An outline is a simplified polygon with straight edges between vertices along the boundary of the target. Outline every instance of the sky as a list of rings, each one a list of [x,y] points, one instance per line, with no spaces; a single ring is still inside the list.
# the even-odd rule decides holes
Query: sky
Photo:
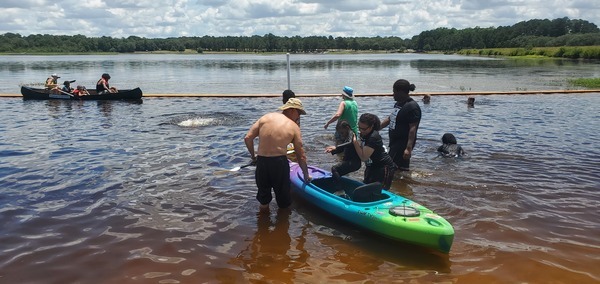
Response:
[[[55,0],[1,0],[0,34],[17,33],[23,36],[34,34],[69,35],[83,35],[89,37],[109,36],[116,38],[135,36],[150,38],[162,38],[188,36],[262,36],[269,33],[279,36],[316,36],[355,37],[396,36],[406,39],[425,31],[443,27],[460,29],[476,27],[487,27],[510,26],[519,22],[534,19],[553,19],[565,17],[586,20],[600,26],[600,0],[577,0],[569,1],[547,0],[409,0],[402,1],[386,0],[166,0]]]

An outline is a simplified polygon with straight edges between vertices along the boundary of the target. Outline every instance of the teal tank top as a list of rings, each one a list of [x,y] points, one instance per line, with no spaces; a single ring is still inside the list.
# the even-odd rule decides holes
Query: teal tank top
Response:
[[[344,103],[345,105],[344,110],[342,114],[338,120],[345,120],[348,122],[352,129],[356,136],[357,134],[358,136],[358,106],[355,100],[344,99]]]

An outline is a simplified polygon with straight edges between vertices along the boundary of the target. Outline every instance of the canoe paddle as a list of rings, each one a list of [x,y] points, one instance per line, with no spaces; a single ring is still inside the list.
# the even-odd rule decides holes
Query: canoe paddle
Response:
[[[213,173],[215,175],[220,175],[229,173],[233,172],[237,172],[244,168],[248,167],[254,164],[250,163],[248,163],[248,164],[240,166],[238,166],[228,170],[220,170]]]
[[[250,163],[242,166],[238,166],[233,168],[228,171],[233,172],[234,172],[238,171],[243,168],[245,168],[249,166],[253,165],[253,163]]]
[[[60,89],[58,89],[59,92],[70,96],[73,97],[74,97],[74,95],[70,93],[64,91]]]
[[[250,163],[240,166],[238,166],[228,170],[224,170],[215,172],[213,173],[217,175],[219,174],[223,174],[229,172],[235,172],[239,171],[244,168],[254,165],[251,161]],[[291,154],[295,153],[295,150],[291,149],[292,150],[288,150],[287,153],[288,155]]]

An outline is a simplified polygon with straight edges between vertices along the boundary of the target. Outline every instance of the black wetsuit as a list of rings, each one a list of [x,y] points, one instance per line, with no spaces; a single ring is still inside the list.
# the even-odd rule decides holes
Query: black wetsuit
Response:
[[[464,151],[460,145],[458,144],[442,144],[444,145],[438,147],[437,151],[440,152],[441,155],[445,157],[459,157],[463,155],[464,155]]]
[[[366,166],[364,176],[364,183],[367,184],[375,182],[381,182],[386,190],[390,188],[396,167],[392,159],[383,147],[383,141],[378,131],[373,130],[369,136],[361,140],[363,147],[367,146],[375,150],[371,155],[370,159],[366,162]]]
[[[335,150],[331,152],[332,155],[337,154],[343,152],[343,157],[342,162],[337,164],[332,167],[332,174],[337,178],[360,169],[362,163],[354,147],[353,143],[350,141],[345,143],[338,145]]]

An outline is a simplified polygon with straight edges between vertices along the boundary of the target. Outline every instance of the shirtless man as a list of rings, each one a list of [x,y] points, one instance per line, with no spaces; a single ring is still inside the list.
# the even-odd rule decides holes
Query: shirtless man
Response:
[[[271,188],[274,191],[277,204],[279,208],[287,208],[291,204],[290,179],[290,170],[287,155],[287,146],[290,142],[294,145],[294,149],[298,160],[298,163],[302,170],[306,181],[310,181],[311,177],[309,175],[299,126],[295,123],[302,114],[306,114],[301,101],[295,98],[290,98],[284,105],[279,108],[283,113],[269,113],[264,115],[253,124],[246,135],[244,141],[253,161],[256,165],[255,179],[258,188],[257,199],[260,203],[260,211],[265,212],[269,212],[269,204],[272,199]],[[259,143],[257,152],[255,155],[254,140],[257,136],[259,139]]]

